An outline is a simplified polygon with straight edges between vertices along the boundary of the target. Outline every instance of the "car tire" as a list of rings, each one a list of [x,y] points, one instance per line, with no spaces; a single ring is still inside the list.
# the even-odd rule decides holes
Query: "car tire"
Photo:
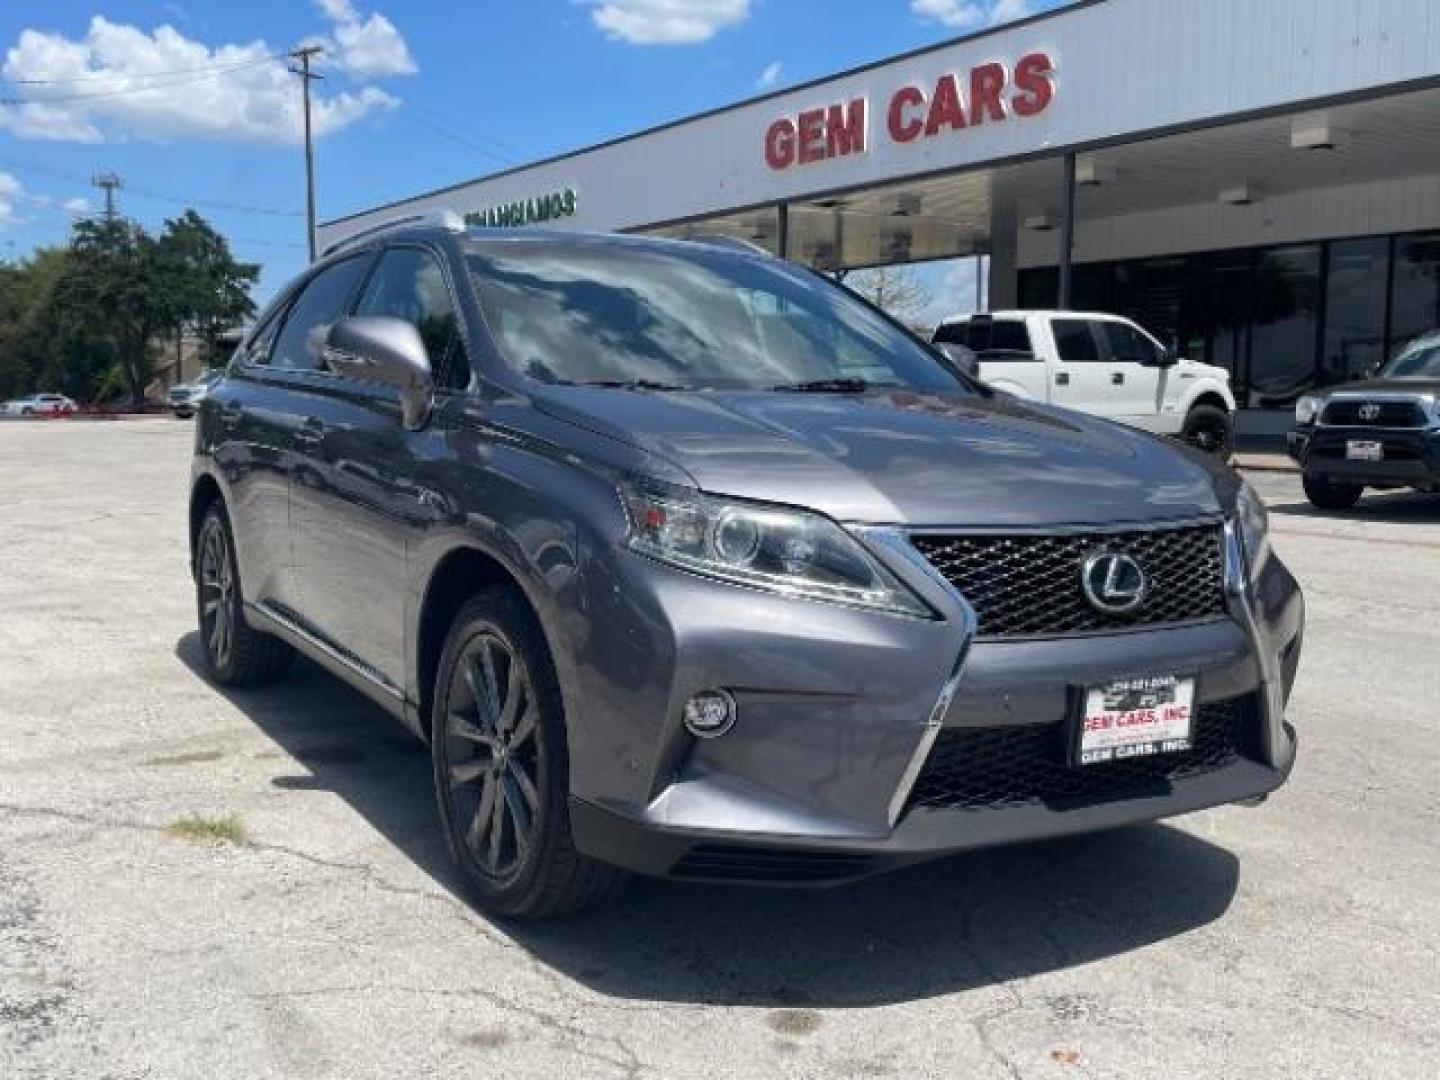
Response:
[[[1230,413],[1219,407],[1208,405],[1196,405],[1187,414],[1181,433],[1182,440],[1201,451],[1228,462],[1233,455],[1235,441],[1233,419]]]
[[[1363,485],[1333,481],[1308,472],[1303,474],[1302,480],[1304,492],[1312,505],[1322,510],[1349,510],[1357,504],[1364,492]]]
[[[27,407],[21,408],[21,416],[33,416],[34,412],[33,408]]]
[[[575,848],[569,822],[569,774],[563,707],[550,653],[532,611],[515,587],[499,587],[481,593],[463,605],[452,623],[438,667],[430,721],[431,742],[437,802],[450,856],[476,906],[496,916],[532,921],[572,913],[609,897],[625,882],[625,872],[582,855]]]
[[[294,657],[293,650],[286,643],[247,624],[243,609],[243,595],[231,528],[222,506],[214,502],[206,512],[197,538],[195,576],[199,634],[207,670],[216,683],[235,687],[259,685],[276,680],[290,667]]]

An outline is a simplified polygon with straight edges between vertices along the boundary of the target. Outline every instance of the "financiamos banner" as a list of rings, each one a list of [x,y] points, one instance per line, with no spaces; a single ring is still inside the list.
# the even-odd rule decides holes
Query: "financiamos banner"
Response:
[[[886,131],[892,142],[904,144],[1011,119],[1035,117],[1047,109],[1055,97],[1054,64],[1049,54],[1038,52],[1022,56],[1012,70],[998,61],[972,67],[967,77],[950,72],[941,76],[931,88],[910,84],[900,87],[890,96],[886,110]],[[767,165],[776,171],[867,151],[869,147],[868,99],[858,98],[800,112],[797,116],[776,119],[766,131],[764,152]]]

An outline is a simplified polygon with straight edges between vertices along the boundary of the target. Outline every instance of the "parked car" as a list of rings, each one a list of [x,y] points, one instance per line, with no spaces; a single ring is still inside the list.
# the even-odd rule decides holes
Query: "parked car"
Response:
[[[997,311],[945,320],[935,331],[932,342],[941,347],[962,346],[973,352],[979,363],[979,377],[993,387],[1027,400],[1047,402],[1179,438],[1228,462],[1234,450],[1233,416],[1236,406],[1225,369],[1190,361],[1167,349],[1134,322],[1112,315],[1078,311]]]
[[[49,393],[37,393],[27,397],[4,402],[4,414],[16,416],[53,416],[68,415],[74,413],[77,407],[75,401],[64,395]]]
[[[222,375],[222,370],[212,368],[204,371],[190,383],[180,383],[171,387],[167,394],[167,402],[171,410],[177,417],[186,418],[193,416],[196,408],[207,392],[211,384]]]
[[[1253,490],[1220,463],[1140,430],[995,393],[949,366],[929,345],[822,275],[771,257],[702,243],[540,231],[470,232],[446,219],[373,230],[331,251],[274,302],[200,405],[189,516],[200,642],[210,674],[226,686],[273,680],[298,651],[381,704],[430,744],[440,819],[460,877],[487,911],[531,918],[573,909],[611,891],[626,870],[689,880],[782,884],[835,883],[974,847],[1084,832],[1262,798],[1287,779],[1297,743],[1283,712],[1300,656],[1303,606],[1298,586],[1268,545],[1265,509]],[[1167,709],[1121,720],[1107,704],[1145,678],[1172,696]]]
[[[1353,508],[1367,488],[1382,489],[1408,488],[1440,493],[1440,334],[1439,330],[1409,343],[1373,378],[1302,396],[1295,405],[1295,428],[1288,436],[1288,452],[1303,470],[1304,489],[1310,502],[1320,509],[1335,510]]]

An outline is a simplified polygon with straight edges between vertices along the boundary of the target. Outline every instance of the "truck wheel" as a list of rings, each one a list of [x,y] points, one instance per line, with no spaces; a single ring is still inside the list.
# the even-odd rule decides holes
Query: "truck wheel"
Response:
[[[450,629],[438,667],[431,719],[431,743],[437,798],[449,852],[477,905],[495,915],[520,919],[539,919],[573,912],[611,895],[624,880],[624,872],[586,857],[574,848],[568,813],[569,773],[562,702],[548,648],[533,615],[518,590],[504,586],[480,593],[462,607]]]
[[[1332,481],[1308,472],[1303,475],[1303,487],[1308,500],[1317,508],[1327,510],[1345,510],[1353,508],[1362,496],[1364,490],[1363,485]]]
[[[1224,461],[1228,461],[1234,453],[1234,429],[1231,415],[1223,409],[1208,405],[1196,405],[1188,413],[1180,435],[1184,441],[1204,452],[1215,456]]]

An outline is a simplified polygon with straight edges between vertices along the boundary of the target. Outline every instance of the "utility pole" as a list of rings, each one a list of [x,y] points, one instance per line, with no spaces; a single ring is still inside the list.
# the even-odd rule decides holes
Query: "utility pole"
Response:
[[[311,71],[312,58],[322,53],[324,48],[315,44],[294,50],[289,55],[299,66],[292,66],[287,70],[301,77],[303,109],[306,175],[307,217],[307,246],[310,262],[315,261],[315,226],[314,161],[313,151],[310,82],[324,77]]]
[[[93,176],[91,183],[105,191],[105,215],[107,223],[113,223],[115,216],[115,191],[123,186],[120,177],[112,171],[107,171]]]

